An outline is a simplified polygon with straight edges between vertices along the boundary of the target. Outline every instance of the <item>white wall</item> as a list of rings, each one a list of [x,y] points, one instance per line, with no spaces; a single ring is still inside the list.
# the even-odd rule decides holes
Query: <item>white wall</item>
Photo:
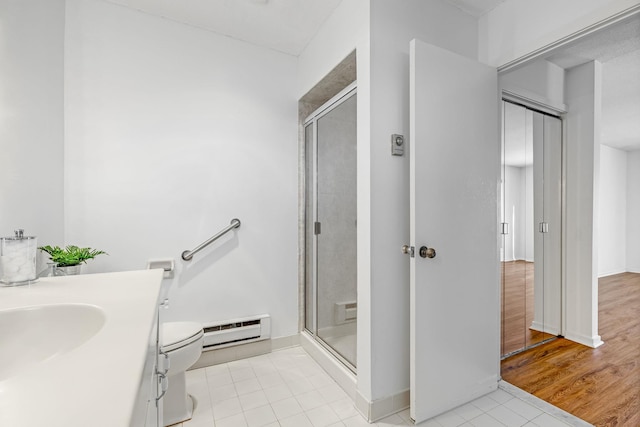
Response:
[[[506,90],[516,93],[533,101],[542,103],[548,106],[563,110],[564,106],[564,69],[554,64],[544,60],[539,60],[525,66],[499,74],[499,81],[501,90]]]
[[[302,97],[350,53],[356,48],[357,76],[357,195],[357,301],[358,306],[357,321],[357,386],[359,390],[370,390],[373,373],[371,367],[372,354],[371,349],[371,296],[369,290],[370,279],[369,260],[370,256],[371,224],[368,213],[370,196],[369,186],[370,166],[369,157],[370,85],[369,0],[343,0],[298,58],[298,97]]]
[[[602,65],[595,60],[568,70],[566,76],[566,101],[569,106],[569,110],[565,117],[566,171],[566,225],[565,260],[566,302],[564,315],[565,319],[565,337],[588,346],[596,347],[602,344],[598,331],[598,282],[597,278],[598,262],[598,215],[600,135],[602,82]]]
[[[270,312],[273,337],[297,334],[297,145],[296,58],[105,2],[93,0],[67,0],[66,54],[65,241],[100,248],[111,254],[95,260],[87,271],[113,271],[145,268],[148,259],[175,258],[177,271],[170,294],[171,306],[166,318],[207,322]],[[243,225],[185,263],[180,258],[181,251],[192,248],[222,229],[236,216]]]
[[[500,66],[519,58],[601,21],[629,8],[640,4],[640,0],[564,0],[560,2],[553,0],[510,0],[501,4],[479,20],[479,60],[491,65]]]
[[[400,247],[409,241],[409,170],[408,157],[392,157],[390,153],[390,136],[394,133],[404,134],[409,139],[409,41],[416,37],[472,58],[477,56],[477,21],[444,1],[407,1],[375,0],[370,3],[362,0],[344,0],[299,58],[299,96],[303,95],[353,49],[357,49],[358,110],[358,390],[360,397],[370,402],[404,391],[409,388],[409,259],[400,253]]]
[[[472,58],[477,56],[476,45],[477,24],[475,19],[443,1],[429,1],[415,0],[398,2],[393,0],[378,0],[371,3],[371,110],[370,127],[371,137],[368,146],[371,167],[369,216],[371,223],[370,282],[372,322],[372,362],[373,382],[370,396],[373,401],[409,388],[409,258],[400,252],[401,245],[409,243],[409,158],[390,156],[390,134],[404,134],[409,142],[409,43],[414,37]]]
[[[598,245],[599,250],[598,271],[599,277],[620,273],[626,271],[627,233],[627,152],[604,145],[600,146],[599,218]]]
[[[630,272],[640,273],[640,221],[637,220],[640,218],[640,150],[628,152],[627,157],[627,224],[626,233],[627,237],[626,244],[627,248],[626,259],[626,270]]]
[[[37,235],[39,245],[63,245],[63,145],[64,141],[63,108],[64,0],[41,0],[21,1],[0,1],[0,158],[2,163],[0,167],[0,236],[12,236],[15,228],[24,228],[27,235]]]

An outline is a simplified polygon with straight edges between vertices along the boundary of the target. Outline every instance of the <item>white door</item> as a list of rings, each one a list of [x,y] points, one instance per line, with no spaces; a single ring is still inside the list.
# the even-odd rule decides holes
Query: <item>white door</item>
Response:
[[[411,43],[411,136],[410,147],[411,237],[410,246],[415,248],[411,261],[410,364],[410,416],[418,423],[496,389],[499,376],[499,243],[497,236],[500,144],[498,129],[499,98],[496,69],[414,39]]]

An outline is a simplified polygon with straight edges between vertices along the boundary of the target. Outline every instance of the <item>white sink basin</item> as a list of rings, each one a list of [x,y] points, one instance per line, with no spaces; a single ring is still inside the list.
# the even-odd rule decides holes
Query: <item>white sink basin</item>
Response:
[[[87,304],[50,304],[0,310],[0,382],[20,374],[34,365],[68,352],[78,347],[89,340],[98,333],[105,323],[106,317],[102,309],[96,306]]]

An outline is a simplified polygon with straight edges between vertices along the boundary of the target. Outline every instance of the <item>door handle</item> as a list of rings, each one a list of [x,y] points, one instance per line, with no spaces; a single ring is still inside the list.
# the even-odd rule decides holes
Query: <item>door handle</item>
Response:
[[[434,248],[429,248],[425,246],[422,246],[419,250],[419,255],[423,258],[435,258],[436,256],[436,252]]]
[[[412,259],[415,255],[415,248],[412,246],[407,245],[403,245],[401,249],[401,252],[404,254],[408,254]]]

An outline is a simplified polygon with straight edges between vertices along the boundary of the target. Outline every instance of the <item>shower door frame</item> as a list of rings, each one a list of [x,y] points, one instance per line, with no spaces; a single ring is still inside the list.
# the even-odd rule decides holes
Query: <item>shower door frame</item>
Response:
[[[307,252],[309,232],[308,227],[310,213],[312,217],[312,225],[317,219],[318,167],[317,163],[318,151],[318,132],[317,121],[354,96],[357,96],[357,82],[354,81],[306,117],[302,123],[304,138],[304,162],[305,168],[304,181],[304,246],[305,250],[304,273],[304,318],[303,330],[309,334],[313,339],[353,373],[357,374],[357,367],[348,360],[318,335],[318,271],[317,250],[318,244],[316,234],[313,234],[311,271],[312,285],[312,302],[313,312],[311,329],[307,323],[307,317],[308,297],[307,293],[308,285],[307,280],[309,267],[307,260],[309,256]],[[306,135],[306,128],[312,124],[312,140],[311,145],[312,153],[308,153]],[[308,201],[308,185],[307,180],[311,178],[312,182],[312,189],[311,212],[307,209]],[[310,174],[307,169],[310,155],[312,160]]]

